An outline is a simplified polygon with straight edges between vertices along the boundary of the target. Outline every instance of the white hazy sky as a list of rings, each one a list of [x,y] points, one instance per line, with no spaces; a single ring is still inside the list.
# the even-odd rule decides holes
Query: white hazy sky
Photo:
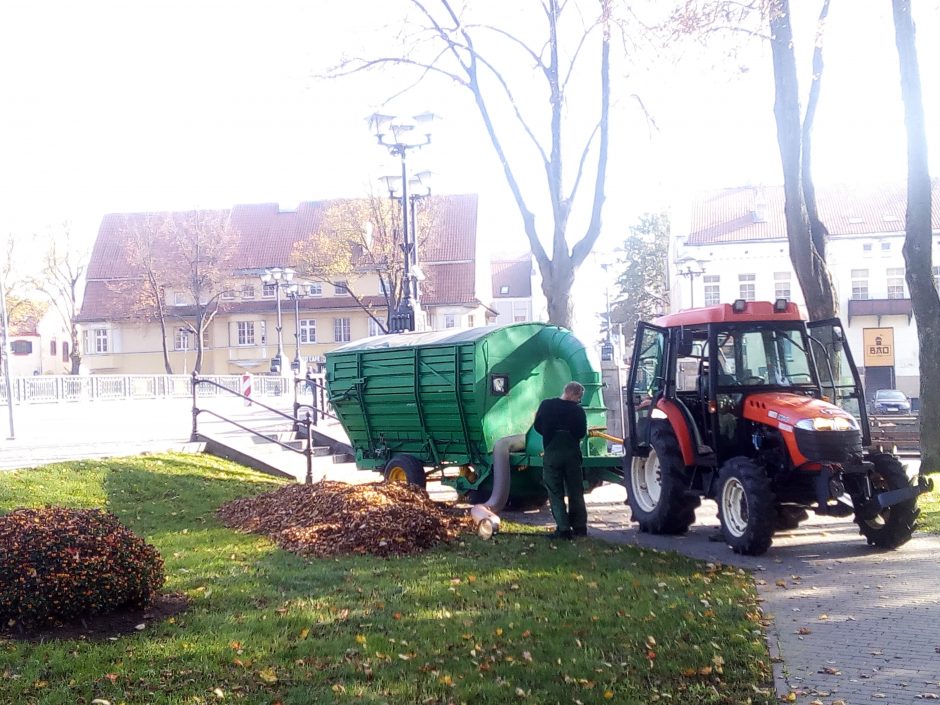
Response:
[[[314,78],[346,52],[374,48],[381,24],[394,21],[399,4],[390,0],[133,0],[3,0],[0,13],[0,236],[21,236],[69,219],[77,236],[91,244],[104,212],[180,209],[275,201],[288,206],[301,200],[360,195],[388,159],[368,132],[364,118],[388,96],[388,76],[332,82]],[[650,137],[633,114],[613,127],[625,128],[613,141],[605,248],[618,244],[636,213],[662,207],[683,190],[780,181],[773,120],[773,84],[768,47],[727,62],[722,52],[690,52],[678,65],[662,64],[652,75],[634,72],[629,92],[638,92],[660,128]],[[821,182],[903,179],[905,147],[893,28],[889,0],[833,0],[826,44],[827,67],[814,144],[817,179]],[[478,119],[464,97],[440,90],[426,93],[414,112],[429,109],[444,116],[429,153],[442,193],[478,192],[490,214],[501,213],[500,226],[482,234],[492,250],[523,251],[527,246],[502,177]],[[940,174],[940,2],[914,0],[934,174]],[[801,64],[808,64],[818,1],[793,0]],[[504,8],[505,0],[475,0],[481,8]],[[514,0],[515,15],[530,0]]]

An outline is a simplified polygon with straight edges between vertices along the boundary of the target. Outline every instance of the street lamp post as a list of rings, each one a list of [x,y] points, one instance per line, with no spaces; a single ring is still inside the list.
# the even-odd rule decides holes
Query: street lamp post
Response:
[[[300,300],[306,296],[300,284],[295,283],[288,286],[287,297],[293,301],[294,305],[294,318],[295,326],[294,330],[295,344],[295,356],[291,366],[295,375],[299,376],[301,369],[300,340],[300,318],[299,314],[300,304]]]
[[[281,374],[283,367],[284,351],[283,347],[282,326],[282,316],[280,290],[282,282],[289,284],[293,277],[294,273],[294,269],[286,268],[277,267],[266,269],[260,278],[264,284],[270,284],[273,282],[275,286],[275,291],[277,322],[276,326],[277,340],[277,352],[271,364],[271,371],[277,374]]]
[[[694,279],[704,273],[704,263],[693,258],[687,257],[676,261],[677,275],[689,278],[690,286],[690,304],[689,308],[694,308]]]
[[[401,176],[384,177],[391,198],[396,198],[395,191],[396,181],[401,180],[402,232],[404,264],[402,288],[402,297],[397,310],[390,317],[389,332],[415,331],[415,302],[412,296],[412,265],[415,260],[416,243],[412,237],[413,227],[409,227],[409,206],[413,204],[409,196],[409,182],[407,164],[407,154],[410,149],[418,149],[431,143],[431,126],[436,116],[432,113],[426,112],[409,119],[402,119],[395,116],[376,113],[369,118],[370,126],[374,131],[379,144],[387,148],[392,155],[401,158]],[[411,213],[413,221],[413,207]]]

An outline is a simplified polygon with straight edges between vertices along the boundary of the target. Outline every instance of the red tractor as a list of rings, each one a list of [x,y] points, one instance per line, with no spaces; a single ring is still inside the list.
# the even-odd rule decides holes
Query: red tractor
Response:
[[[629,455],[625,467],[628,502],[641,531],[660,534],[682,534],[693,522],[702,497],[717,501],[723,538],[736,553],[758,556],[768,550],[775,530],[795,528],[811,509],[819,514],[853,517],[870,545],[893,549],[910,540],[918,513],[916,498],[933,487],[923,474],[912,480],[895,455],[871,448],[863,390],[839,320],[804,323],[796,305],[781,299],[774,303],[743,301],[684,311],[638,325],[628,384]]]

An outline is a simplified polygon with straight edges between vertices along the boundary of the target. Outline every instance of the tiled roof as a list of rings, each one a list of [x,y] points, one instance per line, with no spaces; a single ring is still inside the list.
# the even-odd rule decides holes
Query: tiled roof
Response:
[[[531,284],[532,264],[529,257],[524,259],[491,261],[492,297],[497,298],[525,298],[531,296]]]
[[[692,203],[687,243],[692,246],[731,242],[786,238],[783,187],[770,187],[742,187],[722,190],[704,195]],[[817,200],[821,219],[834,237],[903,232],[906,216],[906,184],[888,186],[817,186]],[[940,231],[940,180],[934,180],[933,185],[932,228]]]
[[[479,303],[474,289],[475,265],[472,261],[463,263],[451,264],[421,264],[422,269],[426,276],[426,281],[422,285],[421,303],[425,305],[472,304]]]
[[[82,320],[98,320],[126,316],[129,306],[126,295],[106,283],[118,280],[139,278],[144,272],[130,259],[134,230],[145,230],[148,224],[170,216],[179,221],[191,221],[200,217],[206,222],[220,223],[230,216],[230,227],[236,239],[232,261],[233,269],[258,269],[289,264],[294,246],[320,227],[324,214],[335,201],[302,202],[295,210],[281,211],[276,203],[237,205],[228,210],[150,213],[110,214],[103,218],[87,271],[87,282],[81,316]],[[421,266],[431,280],[434,263],[473,262],[475,258],[478,199],[476,195],[434,196],[430,205],[436,209],[435,226],[422,243]],[[474,289],[474,267],[458,270],[467,280],[455,281],[450,274],[444,277],[438,295],[463,300],[466,292]],[[264,300],[256,302],[239,302],[239,306],[264,305]],[[328,308],[327,299],[319,299],[318,307]],[[169,246],[156,249],[168,252]],[[343,299],[348,307],[350,299]]]

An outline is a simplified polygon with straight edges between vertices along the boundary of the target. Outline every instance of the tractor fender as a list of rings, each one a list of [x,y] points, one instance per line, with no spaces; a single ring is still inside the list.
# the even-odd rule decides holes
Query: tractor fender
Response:
[[[664,414],[675,434],[682,456],[684,465],[688,466],[695,465],[695,453],[692,430],[689,425],[690,421],[685,415],[689,412],[683,409],[676,401],[663,399],[659,399],[656,403],[656,408],[651,417],[655,418],[659,415],[657,412]]]

